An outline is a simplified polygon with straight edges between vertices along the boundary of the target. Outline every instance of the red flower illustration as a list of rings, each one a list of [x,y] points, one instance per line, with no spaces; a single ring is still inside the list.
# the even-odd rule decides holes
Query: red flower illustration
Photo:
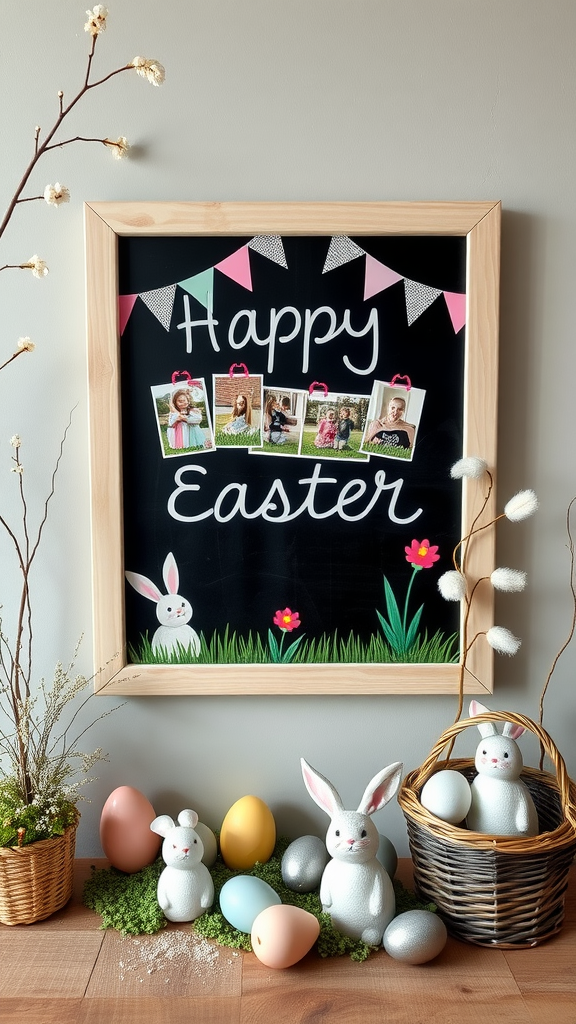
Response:
[[[281,629],[288,632],[300,627],[301,623],[298,612],[293,612],[288,607],[283,610],[278,610],[274,616],[273,623]]]
[[[405,546],[406,560],[410,563],[412,563],[414,568],[430,568],[441,557],[437,554],[438,548],[437,544],[431,546],[428,539],[420,541],[414,539],[409,547]]]

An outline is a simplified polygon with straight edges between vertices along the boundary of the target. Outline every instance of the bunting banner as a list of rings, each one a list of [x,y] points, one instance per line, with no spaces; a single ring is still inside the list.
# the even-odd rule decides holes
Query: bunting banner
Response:
[[[248,291],[253,291],[249,251],[253,251],[282,267],[288,268],[282,238],[278,235],[258,235],[223,260],[193,276],[160,288],[140,293],[119,296],[119,329],[122,336],[137,299],[141,299],[166,330],[169,331],[177,286],[187,292],[208,310],[213,311],[214,274],[216,270]],[[364,301],[400,282],[403,282],[408,326],[412,325],[439,296],[443,295],[455,335],[466,325],[466,294],[439,289],[407,278],[369,254],[348,236],[338,235],[331,238],[322,273],[327,273],[360,257],[365,256]]]
[[[442,290],[407,278],[373,257],[348,237],[339,235],[332,236],[322,273],[326,273],[363,255],[365,256],[364,301],[402,281],[404,285],[405,300],[408,325],[412,325],[440,295],[444,297],[454,332],[458,333],[466,323],[466,294]]]
[[[213,311],[214,279],[214,271],[218,270],[222,274],[249,291],[253,290],[249,253],[249,249],[287,269],[288,268],[281,235],[258,235],[220,262],[192,276],[160,288],[136,294],[119,295],[119,331],[122,336],[134,307],[136,299],[140,298],[167,331],[169,331],[177,286],[183,289],[208,310]]]

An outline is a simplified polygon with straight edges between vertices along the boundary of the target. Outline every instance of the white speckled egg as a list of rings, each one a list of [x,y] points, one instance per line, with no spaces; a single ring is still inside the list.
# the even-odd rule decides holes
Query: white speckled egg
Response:
[[[391,841],[385,835],[379,834],[379,846],[377,854],[377,859],[383,866],[392,880],[396,872],[398,861],[397,851]]]
[[[283,881],[288,888],[296,892],[311,892],[319,887],[322,875],[329,858],[325,843],[315,835],[307,835],[294,840],[285,851],[281,863],[281,872]]]
[[[198,820],[195,830],[202,841],[204,852],[201,862],[209,868],[213,866],[217,858],[217,841],[213,831],[206,825]]]
[[[447,940],[447,932],[446,927],[438,915],[426,910],[412,910],[400,914],[387,926],[383,938],[383,946],[390,956],[400,961],[414,965],[429,962],[443,950]]]
[[[442,770],[432,775],[423,787],[420,796],[420,803],[435,816],[449,823],[458,824],[464,820],[470,808],[472,796],[470,786],[464,775],[457,771],[451,770]]]

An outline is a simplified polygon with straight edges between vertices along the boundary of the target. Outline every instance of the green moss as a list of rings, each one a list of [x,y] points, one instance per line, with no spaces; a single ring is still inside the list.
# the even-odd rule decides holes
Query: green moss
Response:
[[[355,961],[364,961],[374,949],[361,941],[346,937],[334,929],[329,915],[322,912],[318,892],[298,893],[286,887],[281,876],[281,859],[291,840],[285,837],[279,837],[272,857],[265,864],[257,863],[250,872],[230,870],[219,858],[211,870],[215,891],[214,906],[193,923],[195,932],[223,946],[251,951],[250,936],[232,927],[220,912],[219,898],[222,887],[231,878],[240,874],[252,874],[267,882],[277,893],[283,903],[298,906],[316,916],[320,923],[320,933],[317,944],[318,954],[323,957],[339,956],[347,954]],[[133,875],[127,875],[113,868],[93,871],[84,888],[84,904],[102,916],[102,926],[115,928],[125,934],[153,933],[165,926],[166,921],[157,903],[156,894],[157,880],[164,866],[160,857],[154,864]],[[436,910],[434,904],[423,904],[399,882],[394,881],[397,914],[413,909]]]

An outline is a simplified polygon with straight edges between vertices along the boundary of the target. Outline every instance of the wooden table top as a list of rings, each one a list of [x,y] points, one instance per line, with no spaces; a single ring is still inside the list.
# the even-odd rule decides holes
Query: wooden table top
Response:
[[[171,925],[155,936],[123,937],[118,932],[101,930],[99,916],[82,905],[82,887],[92,864],[105,867],[105,860],[78,859],[74,894],[66,908],[46,921],[29,926],[0,926],[0,1023],[5,1024],[146,1024],[318,1024],[323,1021],[338,1024],[576,1024],[576,866],[572,866],[564,927],[559,935],[538,947],[514,951],[480,948],[450,939],[441,955],[426,965],[412,966],[396,962],[382,950],[360,965],[346,957],[321,959],[314,950],[289,970],[269,970],[255,956],[212,944],[194,935],[189,925]],[[410,861],[401,859],[397,876],[409,887],[411,876]]]

